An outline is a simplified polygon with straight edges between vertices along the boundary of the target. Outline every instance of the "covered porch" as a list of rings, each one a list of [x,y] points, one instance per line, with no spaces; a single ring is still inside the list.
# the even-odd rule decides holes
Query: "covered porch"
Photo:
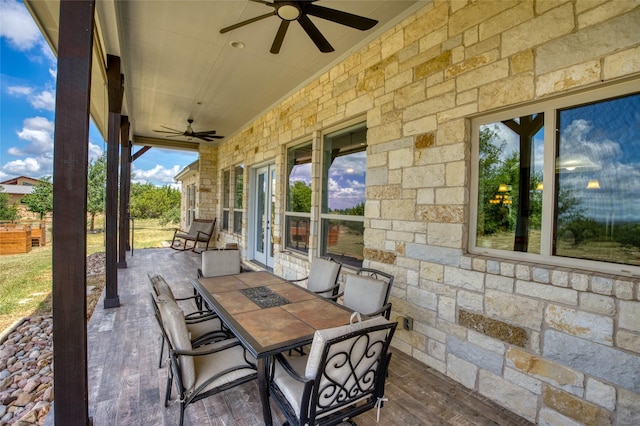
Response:
[[[172,425],[177,423],[180,405],[174,402],[166,409],[163,405],[167,367],[158,368],[160,335],[148,297],[151,287],[147,275],[161,273],[173,287],[177,295],[191,293],[189,279],[195,277],[201,256],[190,251],[180,252],[164,248],[138,250],[127,257],[128,268],[118,270],[121,306],[116,309],[105,309],[103,303],[99,303],[88,325],[89,412],[95,425],[109,424],[116,425]],[[380,413],[380,424],[431,425],[525,425],[530,423],[489,400],[394,348],[386,390],[387,401]],[[187,424],[210,425],[262,425],[261,410],[257,385],[254,381],[190,405],[186,411]],[[357,425],[376,425],[376,411],[371,411],[356,418]],[[272,401],[272,411],[275,424],[282,424],[285,418]]]

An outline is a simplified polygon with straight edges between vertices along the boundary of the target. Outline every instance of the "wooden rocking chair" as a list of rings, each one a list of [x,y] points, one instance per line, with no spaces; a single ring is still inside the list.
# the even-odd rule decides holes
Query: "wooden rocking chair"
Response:
[[[176,229],[172,240],[170,248],[177,250],[183,251],[191,249],[194,252],[196,252],[197,244],[200,242],[206,243],[204,250],[207,250],[215,228],[216,218],[212,220],[208,219],[193,219],[190,227],[188,231]],[[193,246],[188,248],[188,241],[193,242]]]

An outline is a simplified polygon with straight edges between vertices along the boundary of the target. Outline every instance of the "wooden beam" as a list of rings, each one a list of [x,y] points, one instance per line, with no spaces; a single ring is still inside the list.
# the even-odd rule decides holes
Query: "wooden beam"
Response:
[[[90,423],[88,412],[87,338],[86,301],[86,223],[89,120],[91,69],[95,1],[90,0],[60,2],[60,9],[54,150],[53,215],[54,219],[52,232],[55,243],[52,255],[53,275],[54,390],[55,394],[54,423],[60,425],[86,425]]]
[[[152,148],[151,146],[144,146],[133,155],[131,159],[131,162],[133,162],[138,158],[144,154],[146,152]]]
[[[107,55],[108,101],[109,107],[107,144],[107,163],[106,178],[107,182],[105,208],[105,229],[106,233],[105,246],[105,289],[104,308],[112,308],[120,306],[118,291],[117,261],[118,221],[118,171],[121,124],[121,112],[123,93],[123,78],[120,72],[120,58],[112,55]]]
[[[118,255],[118,268],[127,268],[126,254],[129,244],[129,214],[131,163],[131,144],[129,137],[130,124],[127,116],[121,116],[121,140],[120,169],[120,194],[119,217],[119,232]]]
[[[138,135],[133,135],[133,145],[139,145],[148,146],[160,148],[172,149],[184,151],[189,151],[198,152],[200,146],[199,142],[187,141],[183,141],[142,136]]]

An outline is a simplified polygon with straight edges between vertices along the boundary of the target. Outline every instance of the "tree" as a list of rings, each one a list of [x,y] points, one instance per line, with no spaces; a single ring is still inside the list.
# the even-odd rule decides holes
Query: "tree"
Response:
[[[11,221],[17,220],[19,218],[18,209],[14,202],[13,206],[9,204],[9,194],[4,193],[4,188],[0,186],[0,220]]]
[[[42,221],[46,214],[53,211],[53,186],[50,176],[46,176],[39,179],[33,188],[32,193],[23,197],[23,201],[29,211],[39,214]]]
[[[181,200],[181,195],[180,191],[169,186],[157,187],[150,183],[142,184],[134,183],[131,188],[131,202],[130,211],[132,216],[138,218],[160,218],[166,212],[172,208],[177,206],[179,208]]]
[[[94,161],[90,163],[88,168],[87,189],[87,212],[91,215],[90,224],[90,231],[94,231],[95,217],[98,213],[104,212],[105,202],[106,163],[106,154],[103,154]]]
[[[291,210],[295,212],[307,212],[307,213],[311,211],[311,187],[302,181],[295,181],[295,183],[291,186],[289,191],[291,199]]]

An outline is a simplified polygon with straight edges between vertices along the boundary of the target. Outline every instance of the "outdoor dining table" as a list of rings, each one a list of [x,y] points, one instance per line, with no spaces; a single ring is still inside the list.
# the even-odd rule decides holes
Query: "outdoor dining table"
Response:
[[[193,286],[210,308],[214,310],[247,350],[257,359],[258,383],[265,425],[272,425],[272,420],[269,399],[269,376],[268,367],[271,356],[312,342],[315,330],[329,328],[348,324],[352,311],[338,304],[323,298],[269,272],[262,271],[190,280]]]

